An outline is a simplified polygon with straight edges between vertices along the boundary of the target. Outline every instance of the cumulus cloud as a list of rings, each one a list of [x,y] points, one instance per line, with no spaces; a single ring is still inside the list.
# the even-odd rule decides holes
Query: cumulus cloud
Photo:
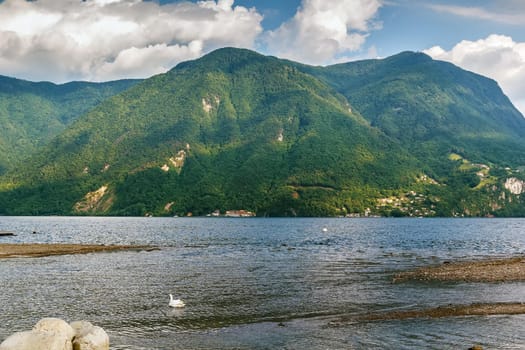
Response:
[[[208,0],[195,3],[184,2],[162,5],[154,1],[130,0],[40,0],[36,1],[6,0],[0,3],[0,74],[36,80],[48,80],[58,82],[73,80],[90,80],[97,81],[130,77],[145,77],[168,70],[182,60],[193,59],[220,46],[231,46],[253,48],[255,40],[262,31],[261,22],[263,18],[256,10],[234,5],[234,0]]]
[[[381,0],[303,0],[301,6],[293,18],[283,24],[278,28],[265,34],[264,41],[270,51],[278,56],[313,64],[325,64],[334,62],[339,57],[361,49],[370,30],[376,29],[379,25],[373,21],[381,5]]]
[[[516,42],[510,37],[502,35],[491,35],[486,38],[475,41],[462,41],[455,45],[449,52],[438,46],[432,47],[424,52],[436,59],[448,61],[468,70],[487,76],[496,80],[518,109],[525,115],[525,91],[523,88],[523,81],[525,81],[525,43]]]

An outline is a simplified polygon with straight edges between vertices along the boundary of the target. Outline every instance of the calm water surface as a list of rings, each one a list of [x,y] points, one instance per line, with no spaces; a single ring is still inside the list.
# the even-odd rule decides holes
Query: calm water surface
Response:
[[[162,249],[150,252],[121,252],[63,256],[34,259],[22,258],[0,260],[0,341],[15,331],[28,329],[42,317],[59,317],[70,321],[85,319],[103,327],[110,335],[112,349],[466,349],[477,342],[487,349],[525,349],[525,316],[460,317],[453,318],[363,322],[360,317],[370,312],[395,309],[409,309],[477,302],[525,302],[525,283],[492,284],[474,283],[390,283],[395,271],[456,259],[472,259],[518,255],[525,252],[524,219],[261,219],[189,218],[127,218],[1,217],[0,230],[15,230],[18,236],[0,238],[0,242],[47,242],[125,244],[153,244]],[[168,292],[185,299],[186,309],[176,310],[168,308]]]

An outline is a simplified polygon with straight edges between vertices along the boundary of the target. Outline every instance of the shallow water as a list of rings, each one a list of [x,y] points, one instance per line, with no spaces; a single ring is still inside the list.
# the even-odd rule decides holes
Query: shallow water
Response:
[[[381,349],[465,349],[478,342],[487,348],[510,349],[525,348],[523,329],[524,316],[460,317],[453,318],[363,322],[359,317],[373,311],[420,308],[476,302],[525,302],[525,283],[493,284],[458,283],[391,283],[392,275],[399,270],[456,259],[474,259],[522,254],[525,248],[524,219],[261,219],[191,218],[125,218],[1,217],[0,230],[15,230],[18,236],[0,238],[0,242],[44,242],[130,244],[154,244],[162,249],[150,252],[118,252],[48,257],[36,259],[23,258],[0,260],[0,340],[15,331],[28,329],[42,317],[60,317],[69,321],[85,319],[103,327],[110,335],[112,349]],[[168,307],[168,292],[184,299],[188,307],[178,311]]]

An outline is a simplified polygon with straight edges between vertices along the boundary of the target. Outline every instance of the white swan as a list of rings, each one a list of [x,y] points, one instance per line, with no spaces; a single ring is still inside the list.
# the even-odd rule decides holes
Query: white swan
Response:
[[[185,307],[185,303],[180,299],[173,299],[173,298],[172,294],[169,294],[170,298],[169,305],[171,307],[177,308],[181,308]]]

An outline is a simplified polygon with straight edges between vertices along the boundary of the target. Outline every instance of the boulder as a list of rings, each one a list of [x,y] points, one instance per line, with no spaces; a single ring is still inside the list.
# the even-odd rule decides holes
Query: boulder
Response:
[[[10,336],[0,344],[0,350],[101,350],[109,350],[109,336],[101,327],[95,326],[86,321],[79,321],[69,324],[61,319],[53,318],[44,318],[37,323],[31,331],[18,332]]]
[[[84,321],[77,321],[71,323],[71,327],[75,330],[76,335],[73,341],[73,350],[109,350],[109,337],[105,331],[100,327],[92,325],[90,322]]]
[[[43,331],[33,331],[18,332],[8,337],[5,341],[0,344],[0,350],[72,350],[72,345],[71,340],[66,335],[59,333]]]
[[[61,319],[55,318],[44,318],[37,322],[37,323],[33,328],[33,332],[47,332],[64,335],[70,342],[75,335],[75,331],[68,323]]]

